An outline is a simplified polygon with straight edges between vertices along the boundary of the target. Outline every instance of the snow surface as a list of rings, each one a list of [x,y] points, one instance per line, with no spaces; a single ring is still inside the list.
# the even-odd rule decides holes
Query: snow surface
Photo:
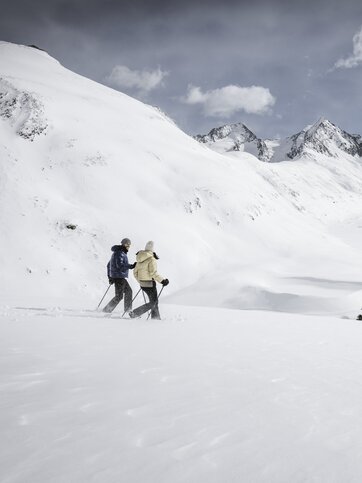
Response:
[[[362,325],[354,320],[253,311],[162,305],[163,321],[102,319],[61,315],[58,311],[35,315],[33,311],[3,308],[1,319],[1,406],[2,448],[0,464],[0,478],[3,483],[34,482],[160,482],[255,482],[282,483],[299,482],[358,483],[362,480],[361,398],[362,360],[361,343]]]
[[[361,307],[362,159],[346,154],[335,159],[319,153],[288,162],[264,163],[244,151],[219,155],[183,133],[161,111],[71,72],[42,51],[0,41],[0,262],[3,276],[0,282],[0,379],[1,429],[0,481],[8,483],[149,482],[252,482],[284,483],[297,482],[349,483],[362,481],[361,448],[361,324],[354,320]],[[108,286],[105,270],[111,247],[126,236],[131,238],[130,262],[149,239],[155,240],[159,271],[171,281],[161,296],[161,321],[116,319],[122,312],[121,304],[111,319],[80,309],[94,309]],[[138,287],[131,275],[130,282],[135,294]]]

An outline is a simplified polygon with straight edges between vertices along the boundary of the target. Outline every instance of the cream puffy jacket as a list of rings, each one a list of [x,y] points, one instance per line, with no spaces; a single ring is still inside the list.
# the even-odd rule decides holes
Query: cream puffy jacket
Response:
[[[133,272],[136,279],[142,287],[142,281],[154,281],[160,282],[164,279],[161,275],[157,273],[157,263],[152,251],[141,250],[137,254],[136,259],[137,263],[135,268]]]

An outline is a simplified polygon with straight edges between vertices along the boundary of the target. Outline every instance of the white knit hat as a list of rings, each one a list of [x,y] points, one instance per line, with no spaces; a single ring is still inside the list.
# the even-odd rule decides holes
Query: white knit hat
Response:
[[[145,246],[145,250],[148,251],[154,251],[154,242],[152,241],[148,241]]]

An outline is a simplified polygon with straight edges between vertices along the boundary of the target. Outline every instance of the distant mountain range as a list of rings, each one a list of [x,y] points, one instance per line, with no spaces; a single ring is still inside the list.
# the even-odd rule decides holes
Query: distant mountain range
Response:
[[[298,133],[284,139],[278,140],[262,139],[257,137],[248,127],[241,123],[226,125],[212,129],[208,134],[195,136],[196,140],[207,145],[212,149],[220,153],[235,151],[244,151],[252,154],[262,161],[271,162],[298,159],[305,156],[312,157],[317,153],[336,158],[347,155],[362,157],[362,137],[357,134],[349,134],[325,118],[320,118],[317,122],[304,128]]]

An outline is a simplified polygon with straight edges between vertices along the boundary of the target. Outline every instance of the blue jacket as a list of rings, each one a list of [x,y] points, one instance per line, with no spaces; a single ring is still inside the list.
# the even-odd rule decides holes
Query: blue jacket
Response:
[[[128,263],[127,250],[121,245],[116,245],[112,247],[113,254],[111,258],[107,265],[107,273],[109,278],[128,278],[129,269],[133,267]]]

